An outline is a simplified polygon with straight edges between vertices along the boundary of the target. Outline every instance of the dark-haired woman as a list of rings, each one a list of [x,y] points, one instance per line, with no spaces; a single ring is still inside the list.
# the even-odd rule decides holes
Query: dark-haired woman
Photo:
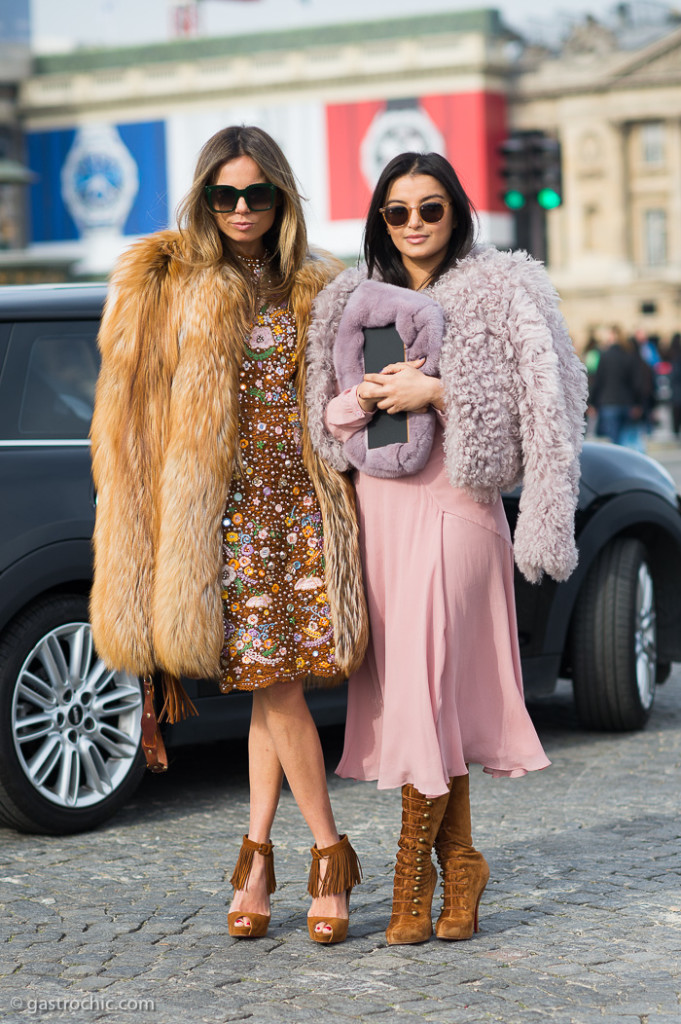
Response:
[[[334,685],[360,663],[366,644],[366,622],[352,488],[346,477],[323,464],[311,447],[298,397],[304,388],[306,331],[313,297],[342,268],[331,256],[309,250],[299,194],[288,162],[274,140],[258,127],[229,127],[210,138],[200,154],[192,187],[180,209],[180,231],[166,231],[143,240],[124,255],[114,273],[100,336],[102,367],[92,428],[93,466],[98,495],[91,616],[97,650],[108,666],[146,676],[154,672],[214,679],[225,694],[238,689],[254,694],[249,738],[250,822],[232,879],[235,892],[228,919],[230,935],[255,938],[266,934],[275,883],[271,832],[284,774],[315,841],[309,887],[313,900],[308,919],[311,938],[326,943],[342,941],[347,932],[349,891],[359,878],[358,862],[346,836],[339,837],[330,804],[319,737],[303,696],[306,685]]]
[[[370,646],[363,666],[350,678],[345,748],[337,773],[345,777],[378,781],[379,788],[402,787],[402,821],[387,942],[418,943],[432,935],[431,906],[437,873],[430,857],[434,846],[443,876],[445,902],[435,928],[438,939],[468,939],[477,927],[478,905],[489,875],[488,865],[472,843],[467,766],[476,761],[492,776],[519,776],[549,764],[524,706],[513,591],[513,549],[499,492],[525,480],[515,535],[515,560],[527,579],[537,581],[545,570],[558,580],[567,578],[577,561],[573,530],[586,393],[585,375],[556,306],[556,296],[542,267],[525,255],[474,247],[472,207],[451,165],[439,155],[407,153],[395,158],[382,173],[372,199],[365,232],[366,268],[344,272],[317,297],[309,342],[308,402],[311,433],[318,451],[336,470],[348,467],[342,442],[366,425],[377,407],[389,412],[435,410],[439,422],[428,463],[419,473],[388,480],[356,473],[362,554],[371,628]],[[445,318],[439,377],[424,376],[417,361],[392,364],[338,395],[331,350],[347,301],[366,277],[426,293],[441,305]]]

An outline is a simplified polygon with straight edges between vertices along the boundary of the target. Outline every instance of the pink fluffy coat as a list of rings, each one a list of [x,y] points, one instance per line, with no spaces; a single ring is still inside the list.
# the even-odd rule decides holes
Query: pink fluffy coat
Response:
[[[504,252],[478,246],[426,292],[442,306],[446,323],[440,365],[446,404],[445,452],[447,474],[453,486],[462,487],[478,502],[493,502],[500,492],[524,483],[514,541],[515,560],[524,577],[536,583],[544,571],[557,580],[566,579],[577,565],[574,523],[586,402],[586,372],[574,350],[558,305],[558,296],[542,265],[523,252]],[[307,348],[308,372],[306,395],[311,440],[319,454],[339,471],[349,467],[342,445],[330,434],[325,424],[325,407],[338,390],[333,361],[333,343],[347,301],[366,276],[366,269],[349,269],[339,276],[316,297]]]

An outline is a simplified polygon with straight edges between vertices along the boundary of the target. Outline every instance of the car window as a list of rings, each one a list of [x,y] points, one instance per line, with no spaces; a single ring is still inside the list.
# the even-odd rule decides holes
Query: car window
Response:
[[[8,439],[85,440],[88,436],[93,408],[95,387],[99,362],[96,344],[97,323],[93,322],[56,323],[47,324],[16,323],[11,334],[2,383],[2,411],[0,415],[3,435]]]
[[[36,338],[31,346],[23,395],[20,409],[19,428],[21,433],[40,434],[51,437],[62,435],[84,437],[88,434],[93,408],[97,367],[88,338],[75,335],[56,336],[47,334]]]
[[[9,324],[0,323],[0,382],[2,377],[6,353],[10,330]]]

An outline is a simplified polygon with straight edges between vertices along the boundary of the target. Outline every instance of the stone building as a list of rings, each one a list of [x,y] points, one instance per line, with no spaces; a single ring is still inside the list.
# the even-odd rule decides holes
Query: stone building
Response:
[[[22,133],[17,113],[17,95],[18,83],[29,73],[30,65],[28,22],[28,0],[16,0],[11,6],[0,3],[0,258],[4,251],[24,247],[24,220],[21,214],[23,206],[22,192],[31,179],[31,174],[22,161],[23,156]]]
[[[370,191],[383,164],[403,149],[437,149],[451,158],[478,210],[481,238],[503,247],[513,244],[512,218],[502,203],[498,146],[510,129],[547,131],[562,143],[564,204],[547,215],[549,269],[563,297],[567,318],[578,346],[597,326],[612,322],[666,336],[681,328],[681,28],[672,19],[651,29],[623,22],[616,30],[589,20],[576,26],[557,54],[530,48],[506,29],[498,11],[475,10],[226,38],[193,38],[163,44],[38,57],[19,88],[17,113],[25,134],[27,161],[37,180],[30,190],[27,235],[33,260],[51,260],[73,276],[102,276],[132,237],[173,223],[175,207],[188,187],[199,146],[217,129],[229,123],[257,123],[271,132],[289,155],[306,197],[311,239],[352,261],[357,258]]]
[[[590,331],[604,324],[617,323],[628,333],[639,327],[664,338],[681,329],[681,27],[668,26],[661,37],[636,48],[622,49],[616,33],[588,20],[568,41],[558,56],[540,58],[516,77],[510,103],[513,129],[542,129],[561,140],[564,206],[548,215],[550,273],[564,300],[565,312],[577,343],[585,341]]]
[[[507,91],[512,57],[508,45],[511,37],[496,11],[478,10],[217,39],[197,38],[156,45],[38,58],[20,93],[20,114],[25,128],[30,164],[41,180],[32,190],[29,228],[32,248],[73,260],[76,274],[105,274],[117,252],[131,237],[172,223],[174,209],[189,185],[199,147],[215,130],[232,123],[257,123],[276,137],[291,160],[309,204],[310,235],[313,240],[353,261],[359,253],[363,223],[373,185],[386,160],[403,149],[440,150],[454,162],[478,210],[482,237],[502,246],[511,242],[511,219],[499,198],[498,146],[507,133]]]

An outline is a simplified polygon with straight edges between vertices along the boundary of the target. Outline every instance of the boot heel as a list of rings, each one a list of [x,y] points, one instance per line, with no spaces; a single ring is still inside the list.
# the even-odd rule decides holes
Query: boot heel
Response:
[[[482,891],[477,900],[475,908],[474,923],[474,932],[478,933],[480,929],[479,926],[479,908],[482,895]]]
[[[482,894],[489,878],[489,868],[485,859],[472,845],[469,793],[469,775],[452,778],[449,800],[434,845],[442,873],[444,894],[442,911],[435,926],[435,934],[438,939],[453,941],[466,940],[479,931],[479,907]]]
[[[481,898],[489,878],[489,868],[483,856],[476,849],[469,852],[453,851],[449,857],[442,857],[441,862],[444,878],[444,901],[442,911],[436,924],[435,933],[437,938],[450,941],[468,940],[479,931],[479,909]]]

